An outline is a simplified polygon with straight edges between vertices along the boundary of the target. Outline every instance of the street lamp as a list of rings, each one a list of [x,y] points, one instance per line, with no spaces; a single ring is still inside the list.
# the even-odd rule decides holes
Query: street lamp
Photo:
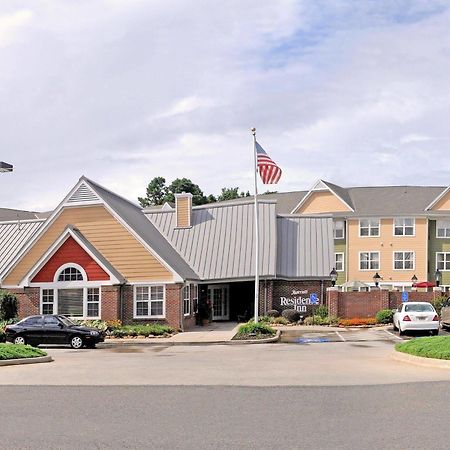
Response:
[[[438,268],[435,273],[435,276],[436,286],[439,287],[442,279],[442,274],[440,270]]]
[[[411,279],[413,285],[417,283],[418,279],[415,274],[414,274],[412,278]]]
[[[375,282],[375,287],[378,287],[379,283],[380,279],[381,281],[381,276],[376,272],[374,276],[373,275],[374,284]]]
[[[334,287],[337,279],[338,274],[337,273],[337,272],[333,266],[332,272],[331,270],[330,275],[331,279],[332,287]]]
[[[12,172],[13,170],[13,165],[7,163],[2,161],[0,161],[0,172]]]

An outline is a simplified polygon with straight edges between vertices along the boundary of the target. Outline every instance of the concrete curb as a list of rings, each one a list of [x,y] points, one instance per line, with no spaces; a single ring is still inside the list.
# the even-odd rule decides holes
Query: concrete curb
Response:
[[[394,360],[424,367],[450,369],[450,360],[444,360],[431,358],[421,357],[401,352],[394,350],[391,356]]]
[[[109,348],[127,346],[169,346],[193,346],[216,345],[229,345],[252,344],[261,344],[279,342],[281,331],[277,329],[276,335],[270,338],[257,340],[239,340],[217,341],[192,341],[184,342],[180,341],[178,342],[157,340],[135,339],[114,340],[114,342],[107,342],[110,340],[97,344],[97,348]]]
[[[17,365],[34,364],[52,362],[53,358],[50,356],[42,356],[44,357],[24,358],[14,359],[4,360],[0,360],[0,366]]]

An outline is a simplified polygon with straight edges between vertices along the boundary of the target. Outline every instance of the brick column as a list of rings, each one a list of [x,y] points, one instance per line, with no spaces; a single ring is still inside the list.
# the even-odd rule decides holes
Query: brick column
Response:
[[[380,310],[383,309],[389,309],[389,290],[387,289],[381,289],[380,292]]]
[[[327,299],[328,315],[338,317],[339,309],[339,295],[340,293],[337,287],[328,287],[327,290]]]
[[[117,320],[120,316],[120,286],[101,286],[101,320]]]
[[[260,281],[259,288],[259,315],[261,316],[265,315],[268,311],[272,309],[273,289],[273,280],[269,280],[265,281]]]
[[[182,309],[181,296],[182,292],[183,284],[171,284],[166,286],[166,320],[170,326],[175,327],[173,328],[178,329],[181,327],[182,313]]]

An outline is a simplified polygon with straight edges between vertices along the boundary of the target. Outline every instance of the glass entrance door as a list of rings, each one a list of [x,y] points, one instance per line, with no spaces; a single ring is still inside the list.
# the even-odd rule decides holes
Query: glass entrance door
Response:
[[[212,320],[229,320],[229,292],[228,285],[209,285],[208,288],[208,298],[211,302],[212,310]]]

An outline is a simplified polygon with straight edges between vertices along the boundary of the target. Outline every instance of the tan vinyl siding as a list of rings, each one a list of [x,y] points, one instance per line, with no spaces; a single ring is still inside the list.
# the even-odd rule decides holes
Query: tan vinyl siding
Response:
[[[102,206],[95,206],[91,207],[65,208],[56,219],[3,281],[3,285],[18,285],[29,271],[47,251],[62,233],[68,224],[77,228],[90,242],[112,265],[118,271],[129,281],[164,281],[173,279],[172,273],[144,248],[142,244],[133,236]]]
[[[322,191],[318,192],[313,192],[310,197],[306,200],[304,204],[299,207],[294,213],[301,214],[315,214],[319,213],[340,212],[350,211],[350,209],[337,197],[332,193],[328,191]]]
[[[427,280],[427,241],[428,237],[427,224],[427,219],[421,218],[415,220],[415,236],[393,236],[393,219],[380,219],[380,237],[359,237],[359,219],[347,219],[349,248],[347,257],[348,271],[348,279],[366,282],[373,282],[373,276],[376,270],[363,271],[359,270],[359,252],[370,251],[380,253],[380,267],[377,271],[383,279],[381,283],[398,282],[410,282],[411,278],[414,274],[421,280]],[[415,268],[412,270],[394,270],[394,251],[413,251],[415,254]]]
[[[432,210],[439,211],[450,211],[450,192],[449,192],[441,198],[432,208]]]
[[[190,213],[191,215],[190,206],[190,199],[187,197],[177,198],[176,208],[177,216],[177,227],[181,228],[185,228],[190,227],[191,223],[190,222]]]

